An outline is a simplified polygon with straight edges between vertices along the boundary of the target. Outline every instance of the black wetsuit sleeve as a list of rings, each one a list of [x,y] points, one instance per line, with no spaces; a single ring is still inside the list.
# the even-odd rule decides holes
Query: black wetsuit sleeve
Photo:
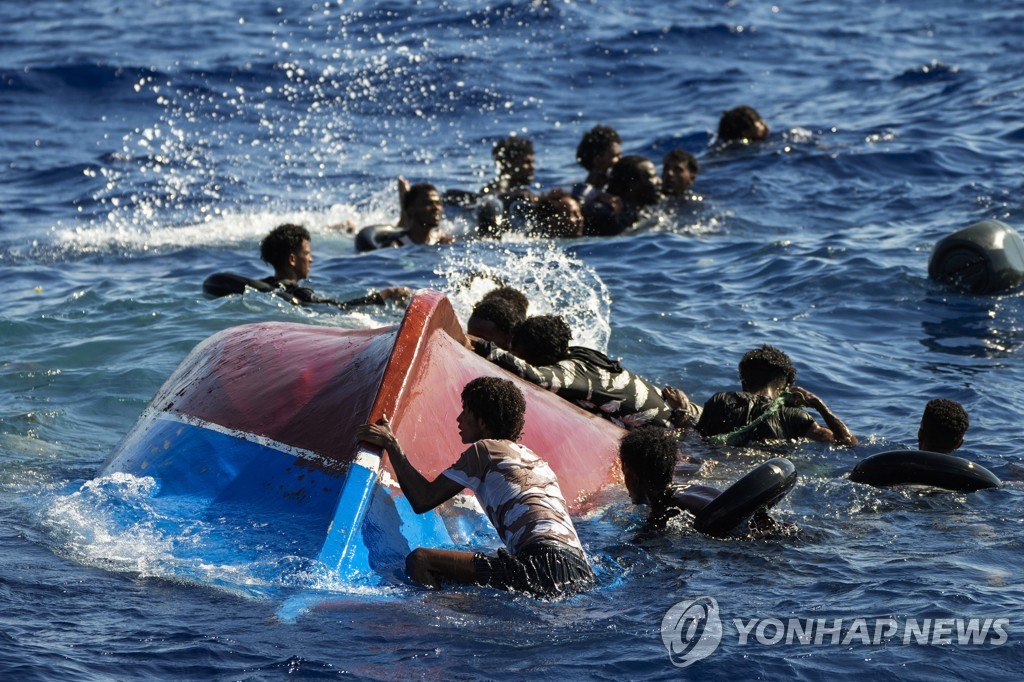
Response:
[[[341,302],[330,300],[329,303],[341,308],[370,305],[382,305],[386,302],[383,296],[378,291],[373,293],[360,297]]]
[[[318,304],[328,305],[342,309],[356,306],[373,305],[383,305],[386,301],[378,291],[373,293],[346,301],[340,301],[319,295],[312,288],[293,285],[284,285],[283,289],[278,290],[282,297],[289,299],[293,303],[298,303],[303,305]]]

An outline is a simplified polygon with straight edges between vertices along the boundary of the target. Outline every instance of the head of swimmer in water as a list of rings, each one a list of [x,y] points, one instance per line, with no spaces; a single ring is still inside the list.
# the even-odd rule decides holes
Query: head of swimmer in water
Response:
[[[627,204],[637,207],[642,207],[656,204],[660,197],[661,180],[656,167],[652,161],[642,156],[634,155],[628,155],[623,157],[611,168],[607,189],[608,193],[619,197]]]
[[[794,385],[797,373],[787,354],[775,347],[766,344],[747,352],[742,358],[739,364],[739,374],[743,391],[754,393],[770,388],[777,390],[782,390]]]
[[[527,187],[533,182],[535,175],[535,157],[533,143],[529,139],[515,136],[511,136],[498,141],[492,149],[492,156],[498,166],[499,177],[504,180],[507,190]]]
[[[578,237],[583,236],[585,228],[585,219],[580,205],[574,197],[563,189],[553,189],[539,198],[534,207],[533,228],[535,232],[541,235],[551,237]]]
[[[693,155],[682,149],[674,149],[667,153],[663,160],[663,165],[661,190],[664,195],[679,197],[684,196],[693,184],[699,171],[698,162]]]
[[[967,412],[960,403],[949,399],[937,398],[928,402],[923,413],[918,433],[918,446],[920,450],[943,453],[951,453],[963,444],[965,435],[969,427],[969,418]]]
[[[770,130],[768,126],[757,110],[748,105],[741,105],[723,113],[719,122],[717,137],[720,143],[737,141],[746,143],[764,140],[769,136]]]
[[[274,268],[276,278],[298,281],[308,277],[313,259],[311,253],[311,235],[304,226],[292,224],[284,224],[276,227],[262,240],[260,247],[261,258]]]
[[[409,220],[409,228],[415,242],[417,236],[421,235],[425,238],[431,231],[439,226],[444,216],[444,210],[441,197],[435,186],[425,183],[411,185],[405,193],[402,200],[402,207]]]
[[[631,500],[635,504],[646,504],[657,507],[663,500],[672,482],[678,455],[678,439],[671,430],[651,425],[644,425],[629,431],[620,442],[619,453],[625,484]]]
[[[621,159],[621,139],[617,131],[609,126],[597,125],[583,135],[576,151],[576,161],[589,172],[587,180],[591,184],[602,189],[607,183],[608,171]]]
[[[501,284],[496,288],[489,291],[481,297],[480,302],[496,299],[500,299],[508,301],[515,309],[520,322],[528,316],[529,300],[527,296],[520,290],[510,286]]]

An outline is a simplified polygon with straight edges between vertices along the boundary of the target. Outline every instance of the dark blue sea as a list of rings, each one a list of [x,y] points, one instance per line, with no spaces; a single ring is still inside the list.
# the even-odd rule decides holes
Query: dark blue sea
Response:
[[[0,677],[13,680],[578,679],[1019,679],[1024,663],[1024,440],[1024,299],[1020,292],[977,297],[949,291],[926,278],[930,249],[944,235],[986,218],[1024,229],[1024,6],[1015,1],[881,0],[759,3],[739,1],[281,2],[83,0],[73,5],[0,3],[0,421]],[[215,270],[269,275],[257,254],[260,237],[282,222],[304,222],[314,234],[312,287],[340,299],[392,284],[441,289],[464,318],[492,275],[526,291],[534,313],[566,313],[581,343],[602,348],[651,380],[681,387],[698,402],[738,384],[736,363],[745,350],[770,342],[792,355],[802,385],[821,396],[863,441],[851,450],[810,443],[765,451],[686,446],[707,461],[699,480],[722,486],[773,454],[790,456],[801,478],[776,515],[800,530],[754,539],[713,540],[682,526],[659,538],[637,537],[641,517],[619,485],[608,488],[577,526],[600,575],[597,590],[556,604],[468,587],[431,593],[402,583],[379,589],[320,588],[332,607],[281,618],[281,605],[296,587],[285,557],[253,565],[205,564],[195,558],[211,530],[161,515],[131,483],[97,478],[101,466],[167,377],[197,342],[229,326],[266,319],[355,328],[395,324],[403,312],[394,307],[335,313],[296,308],[261,293],[207,300],[200,282]],[[472,190],[492,178],[491,145],[512,132],[535,141],[539,189],[569,186],[585,176],[574,157],[580,135],[599,122],[619,129],[625,151],[659,159],[676,146],[699,157],[694,200],[666,207],[631,235],[550,243],[525,237],[354,254],[352,236],[326,227],[347,220],[361,225],[397,219],[395,177]],[[880,451],[915,447],[920,410],[933,396],[958,399],[972,416],[963,455],[994,471],[1007,485],[969,494],[869,488],[844,477],[857,461]],[[661,634],[666,612],[702,597],[715,599],[724,629],[718,649],[686,668],[675,666]],[[756,106],[773,130],[765,143],[723,150],[712,143],[720,113],[741,103]],[[775,631],[793,620],[843,621],[841,634],[805,644]],[[864,636],[856,621],[898,624],[891,637]],[[982,638],[961,636],[970,619],[993,628]],[[448,228],[465,234],[467,217],[450,210]],[[912,622],[932,634],[906,638]]]

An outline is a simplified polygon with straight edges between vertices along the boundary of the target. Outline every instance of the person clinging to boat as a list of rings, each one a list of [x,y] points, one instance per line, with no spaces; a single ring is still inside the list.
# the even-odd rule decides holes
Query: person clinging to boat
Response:
[[[795,386],[796,370],[787,354],[775,347],[765,344],[744,354],[738,366],[742,390],[715,393],[705,404],[695,428],[706,440],[739,447],[753,442],[802,439],[852,446],[859,442],[844,423],[828,407],[822,399],[803,388]],[[827,425],[820,426],[812,415],[805,411],[805,407],[815,409]]]
[[[549,390],[587,410],[628,428],[647,423],[667,427],[673,424],[672,409],[661,395],[661,390],[645,379],[623,368],[619,362],[594,349],[570,345],[572,335],[569,326],[559,315],[530,316],[514,329],[509,351],[501,349],[496,343],[470,338],[474,350],[483,357],[531,382]]]
[[[357,439],[384,448],[407,501],[417,514],[427,513],[467,488],[473,491],[505,546],[493,556],[478,552],[420,547],[406,557],[406,572],[412,580],[435,589],[446,583],[471,584],[521,591],[543,599],[585,590],[593,584],[594,576],[575,529],[554,472],[542,458],[517,441],[523,428],[526,405],[521,391],[509,380],[483,376],[467,383],[462,392],[462,410],[457,419],[461,441],[469,446],[454,464],[430,482],[409,459],[385,417],[376,424],[366,424],[357,429]]]
[[[970,424],[967,412],[959,402],[944,398],[935,398],[927,403],[923,412],[918,432],[918,450],[949,454],[961,447]]]
[[[299,284],[309,276],[313,261],[310,232],[304,226],[295,224],[282,224],[271,230],[261,241],[260,250],[261,259],[274,268],[274,274],[257,280],[232,273],[213,273],[203,283],[204,292],[214,296],[220,296],[243,293],[247,287],[274,293],[296,305],[322,304],[344,309],[356,306],[381,305],[389,301],[406,302],[413,293],[411,288],[404,286],[387,287],[360,297],[343,301],[333,299],[317,294],[312,288]]]
[[[473,348],[471,339],[475,338],[493,342],[500,348],[508,351],[515,327],[527,318],[529,306],[529,299],[522,291],[507,285],[499,285],[482,296],[474,306],[466,323],[466,345],[469,350]]]
[[[469,336],[486,340],[492,342],[503,350],[509,350],[513,333],[517,325],[521,323],[525,318],[521,316],[518,308],[509,300],[496,297],[480,300],[474,307],[466,324],[466,331]]]

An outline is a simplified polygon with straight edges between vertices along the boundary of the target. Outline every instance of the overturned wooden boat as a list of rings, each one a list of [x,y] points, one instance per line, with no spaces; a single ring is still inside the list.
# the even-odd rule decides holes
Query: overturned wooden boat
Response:
[[[466,348],[464,332],[448,300],[439,292],[424,289],[414,296],[400,325],[370,330],[353,330],[280,322],[249,324],[224,330],[201,342],[172,374],[103,468],[104,475],[120,472],[155,479],[159,497],[180,502],[204,519],[238,519],[239,527],[272,528],[281,552],[315,562],[340,580],[380,584],[401,579],[405,555],[416,546],[495,546],[497,539],[469,491],[426,515],[413,514],[379,450],[355,442],[355,428],[386,415],[413,463],[430,479],[451,465],[463,449],[456,424],[462,387],[477,376],[502,376],[516,381],[527,400],[526,422],[521,441],[549,461],[572,511],[581,512],[592,494],[620,477],[617,452],[620,428],[510,374]],[[264,541],[253,552],[268,550]]]

